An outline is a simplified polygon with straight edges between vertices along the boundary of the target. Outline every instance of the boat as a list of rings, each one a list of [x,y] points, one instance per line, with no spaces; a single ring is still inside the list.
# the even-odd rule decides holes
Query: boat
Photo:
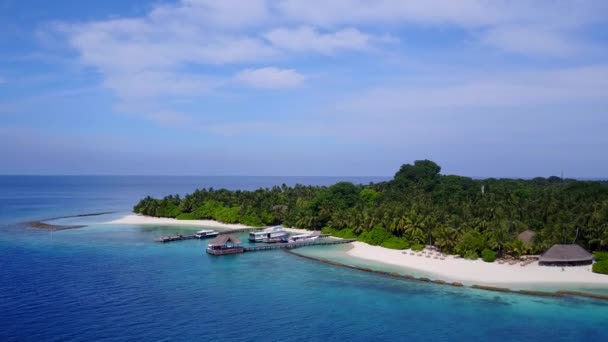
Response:
[[[302,234],[290,236],[289,241],[290,242],[295,242],[312,241],[318,239],[320,236],[320,232],[316,231],[315,232],[306,234]]]
[[[273,227],[270,227],[260,231],[252,232],[249,235],[249,241],[254,242],[265,242],[269,243],[278,242],[287,242],[288,236],[289,238],[289,233],[284,230],[282,226],[277,226]]]
[[[217,236],[219,233],[213,230],[201,230],[197,232],[196,231],[195,237],[199,239],[201,239],[213,237]]]
[[[283,236],[281,236],[268,238],[264,238],[262,241],[262,242],[267,243],[285,243],[289,241],[289,236],[287,235]]]

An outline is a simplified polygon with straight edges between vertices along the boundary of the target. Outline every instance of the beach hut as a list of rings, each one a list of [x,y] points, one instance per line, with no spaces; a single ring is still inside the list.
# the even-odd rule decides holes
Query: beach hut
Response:
[[[534,231],[530,230],[526,230],[517,235],[517,239],[524,243],[526,245],[531,245],[533,241],[536,234]]]
[[[207,253],[214,255],[221,255],[230,254],[243,253],[245,248],[241,247],[241,240],[237,237],[230,235],[221,235],[210,241],[207,248]]]
[[[539,265],[544,266],[570,266],[589,265],[593,263],[593,255],[577,244],[571,244],[563,245],[559,244],[553,246],[539,257]]]

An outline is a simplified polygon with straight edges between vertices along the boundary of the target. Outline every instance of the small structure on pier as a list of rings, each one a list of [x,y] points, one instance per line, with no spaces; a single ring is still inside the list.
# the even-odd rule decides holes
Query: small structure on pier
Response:
[[[231,235],[225,234],[227,235],[221,235],[214,239],[209,242],[207,249],[207,253],[214,255],[221,255],[242,253],[246,250],[240,245],[242,241],[237,237]]]
[[[539,265],[544,266],[573,266],[588,265],[592,264],[594,259],[593,255],[577,244],[571,244],[561,245],[559,244],[552,247],[540,256],[539,261]]]

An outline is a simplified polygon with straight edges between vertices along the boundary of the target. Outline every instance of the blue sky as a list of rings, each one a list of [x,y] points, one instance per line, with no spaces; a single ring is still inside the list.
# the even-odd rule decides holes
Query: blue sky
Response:
[[[558,175],[608,178],[608,1],[550,1],[464,0],[460,1],[268,0],[97,1],[93,2],[0,0],[0,174],[133,174],[212,175],[392,175],[401,164],[418,159],[431,159],[442,165],[444,173],[474,176],[521,177]]]

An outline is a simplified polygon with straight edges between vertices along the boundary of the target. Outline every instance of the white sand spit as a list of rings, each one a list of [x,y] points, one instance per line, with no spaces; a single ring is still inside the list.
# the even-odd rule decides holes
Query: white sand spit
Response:
[[[190,226],[205,227],[225,229],[234,229],[255,228],[241,224],[227,224],[212,220],[179,220],[171,218],[162,218],[131,214],[115,220],[105,223],[110,224],[122,224],[145,225],[157,225],[180,226]]]

